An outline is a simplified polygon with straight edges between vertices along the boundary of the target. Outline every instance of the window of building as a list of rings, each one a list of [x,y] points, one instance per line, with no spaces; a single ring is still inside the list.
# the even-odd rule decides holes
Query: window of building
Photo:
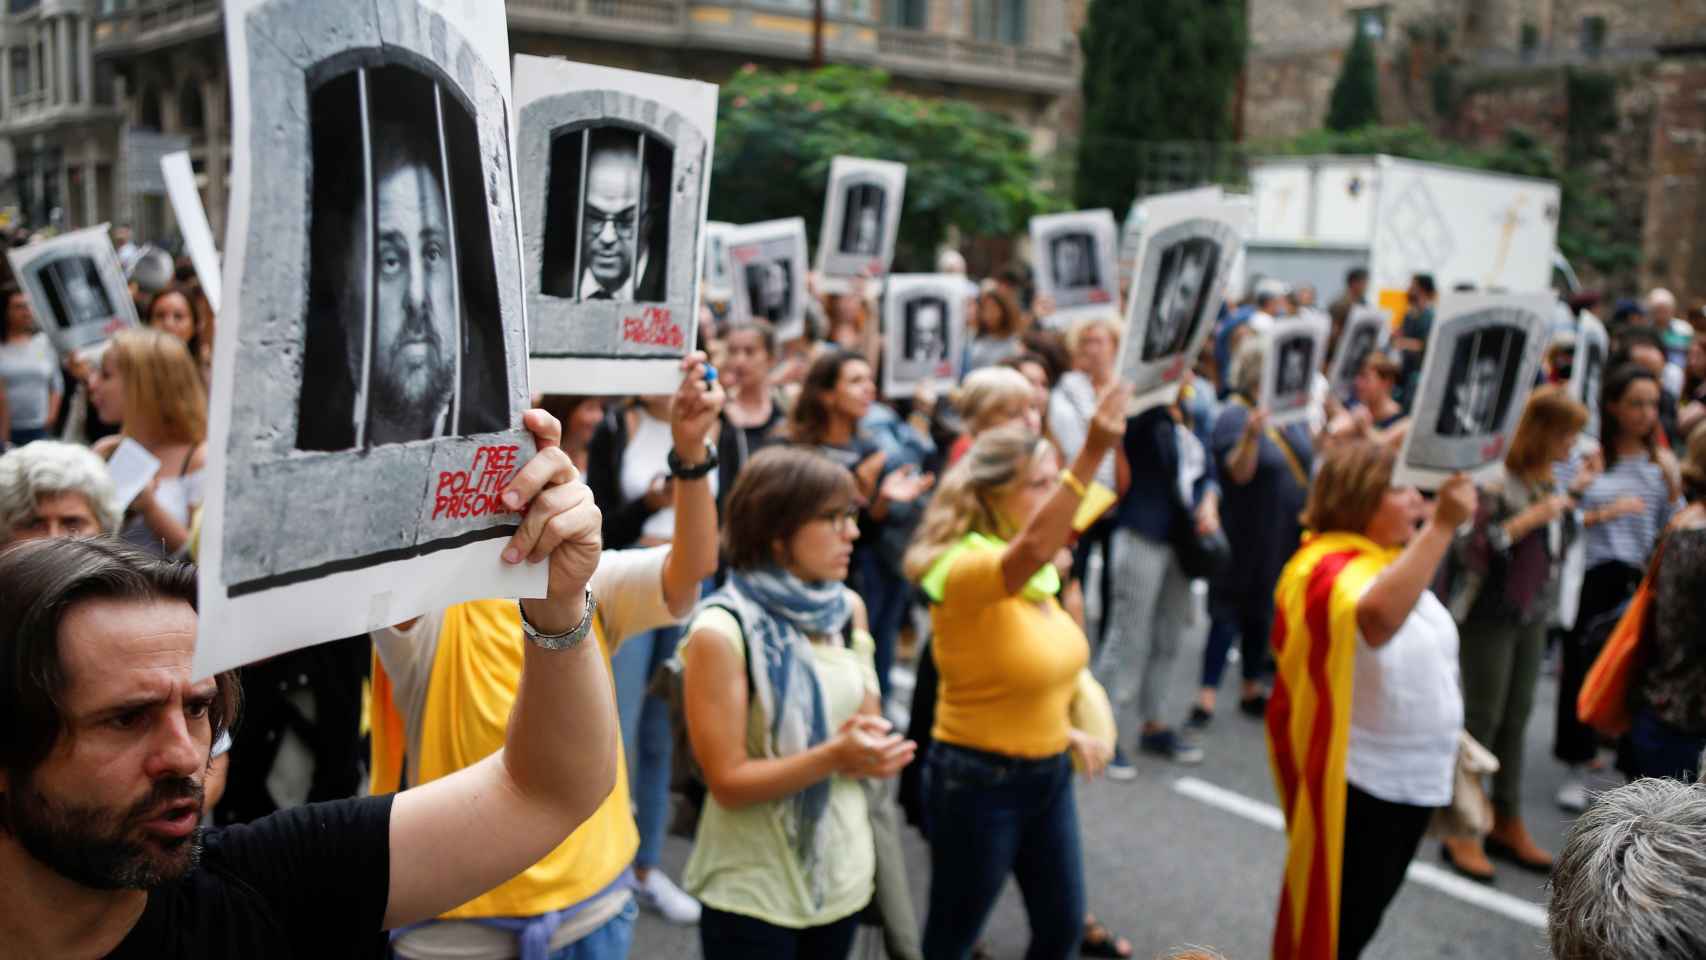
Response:
[[[825,0],[825,16],[845,19],[871,19],[874,0]],[[815,0],[752,0],[754,5],[811,14],[815,11]]]
[[[205,129],[205,120],[199,80],[192,77],[184,82],[178,93],[178,112],[180,128],[188,132],[199,133]]]
[[[973,18],[973,35],[979,40],[1019,45],[1026,43],[1028,15],[1028,0],[974,0],[972,12]]]
[[[928,28],[928,0],[885,0],[885,20],[890,25],[904,28],[921,30]]]
[[[30,93],[32,89],[32,73],[28,48],[13,47],[8,50],[11,94],[14,98],[20,98]]]
[[[75,103],[83,99],[84,93],[81,89],[81,70],[77,67],[80,62],[79,35],[77,30],[71,28],[67,33],[67,59],[71,68],[68,72],[69,80],[69,87],[65,98],[68,102]]]
[[[1387,26],[1388,8],[1383,5],[1351,9],[1350,15],[1357,30],[1374,42],[1380,42],[1386,34]]]
[[[1604,49],[1607,32],[1607,22],[1603,16],[1587,16],[1581,20],[1581,38],[1580,45],[1583,52],[1591,56],[1597,55]]]

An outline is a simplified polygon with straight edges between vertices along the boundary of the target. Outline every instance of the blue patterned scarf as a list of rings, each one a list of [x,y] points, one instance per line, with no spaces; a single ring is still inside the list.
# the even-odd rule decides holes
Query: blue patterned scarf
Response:
[[[781,569],[773,568],[732,572],[724,587],[702,600],[699,609],[719,607],[734,615],[743,632],[753,699],[764,722],[762,749],[766,757],[791,756],[824,742],[830,737],[824,695],[812,665],[809,635],[839,636],[852,612],[845,585],[837,581],[807,583]],[[815,901],[821,905],[824,892],[822,826],[831,790],[827,778],[778,803],[785,831],[794,840],[795,853]]]

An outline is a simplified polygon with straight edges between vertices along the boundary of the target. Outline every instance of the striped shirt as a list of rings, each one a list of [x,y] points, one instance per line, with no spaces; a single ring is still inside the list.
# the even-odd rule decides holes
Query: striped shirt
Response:
[[[1586,569],[1614,560],[1643,570],[1659,534],[1682,503],[1680,499],[1673,501],[1662,468],[1645,456],[1636,456],[1622,459],[1595,479],[1586,489],[1581,499],[1583,511],[1602,509],[1625,497],[1639,497],[1648,507],[1643,511],[1585,527]],[[1568,486],[1580,465],[1579,450],[1557,472],[1561,483]]]

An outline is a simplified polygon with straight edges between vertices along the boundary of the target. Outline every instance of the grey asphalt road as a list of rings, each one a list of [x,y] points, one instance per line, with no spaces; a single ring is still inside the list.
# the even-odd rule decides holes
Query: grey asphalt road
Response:
[[[1187,767],[1140,756],[1136,781],[1081,783],[1078,790],[1086,877],[1091,909],[1136,944],[1136,956],[1146,960],[1188,943],[1214,947],[1231,960],[1266,958],[1285,853],[1284,836],[1267,826],[1180,792],[1178,781],[1189,777],[1261,805],[1275,804],[1261,724],[1236,711],[1236,666],[1224,681],[1220,714],[1201,738],[1206,756],[1201,766]],[[1376,938],[1364,955],[1368,960],[1444,958],[1546,958],[1544,930],[1482,904],[1478,887],[1465,899],[1422,884],[1411,877],[1388,910]],[[1526,817],[1540,844],[1556,852],[1569,819],[1551,801],[1565,774],[1550,754],[1556,681],[1545,675],[1527,733]],[[987,923],[985,940],[994,957],[1023,958],[1028,934],[1022,903],[1011,881]],[[655,915],[642,912],[632,957],[689,958],[700,954],[694,929],[670,926]],[[1492,890],[1538,905],[1545,904],[1544,879],[1503,864]],[[1182,718],[1188,709],[1201,659],[1200,638],[1177,661],[1172,708]],[[905,840],[921,921],[929,882],[929,852],[914,830],[907,829]],[[678,879],[691,845],[673,836],[665,845],[664,867]],[[855,947],[854,957],[883,957],[879,940],[868,932]],[[1439,844],[1425,841],[1417,862],[1440,866]],[[1122,717],[1122,731],[1135,730],[1135,718]],[[1617,782],[1607,774],[1593,784],[1607,788]]]

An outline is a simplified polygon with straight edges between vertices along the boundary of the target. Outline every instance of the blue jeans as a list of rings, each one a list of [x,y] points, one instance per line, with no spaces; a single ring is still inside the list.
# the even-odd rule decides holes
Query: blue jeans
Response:
[[[874,642],[874,663],[882,699],[886,702],[890,694],[890,672],[893,665],[899,630],[904,620],[911,599],[911,584],[891,572],[874,547],[856,552],[859,592],[866,605],[870,632]]]
[[[1678,779],[1692,783],[1700,772],[1702,750],[1706,748],[1706,738],[1691,736],[1663,722],[1648,709],[1641,709],[1635,715],[1628,735],[1633,765],[1631,779],[1646,777]]]
[[[1207,689],[1218,689],[1226,664],[1228,653],[1235,641],[1239,643],[1242,680],[1252,682],[1261,681],[1268,673],[1269,645],[1273,614],[1273,605],[1271,599],[1265,603],[1249,602],[1243,610],[1231,607],[1216,607],[1211,610],[1211,623],[1204,651],[1200,686]]]
[[[638,910],[637,901],[631,897],[622,910],[597,930],[551,954],[550,960],[627,960],[632,943]]]
[[[630,766],[630,788],[640,840],[634,866],[648,869],[658,863],[670,809],[672,736],[667,703],[646,693],[652,674],[674,654],[680,635],[679,627],[671,626],[633,636],[618,649],[612,662],[623,741]]]
[[[1068,753],[1038,760],[1004,756],[936,741],[931,748],[925,776],[932,873],[922,953],[927,960],[963,960],[968,957],[1010,872],[1019,884],[1032,936],[1026,960],[1059,960],[1077,954],[1086,908],[1078,822]]]

